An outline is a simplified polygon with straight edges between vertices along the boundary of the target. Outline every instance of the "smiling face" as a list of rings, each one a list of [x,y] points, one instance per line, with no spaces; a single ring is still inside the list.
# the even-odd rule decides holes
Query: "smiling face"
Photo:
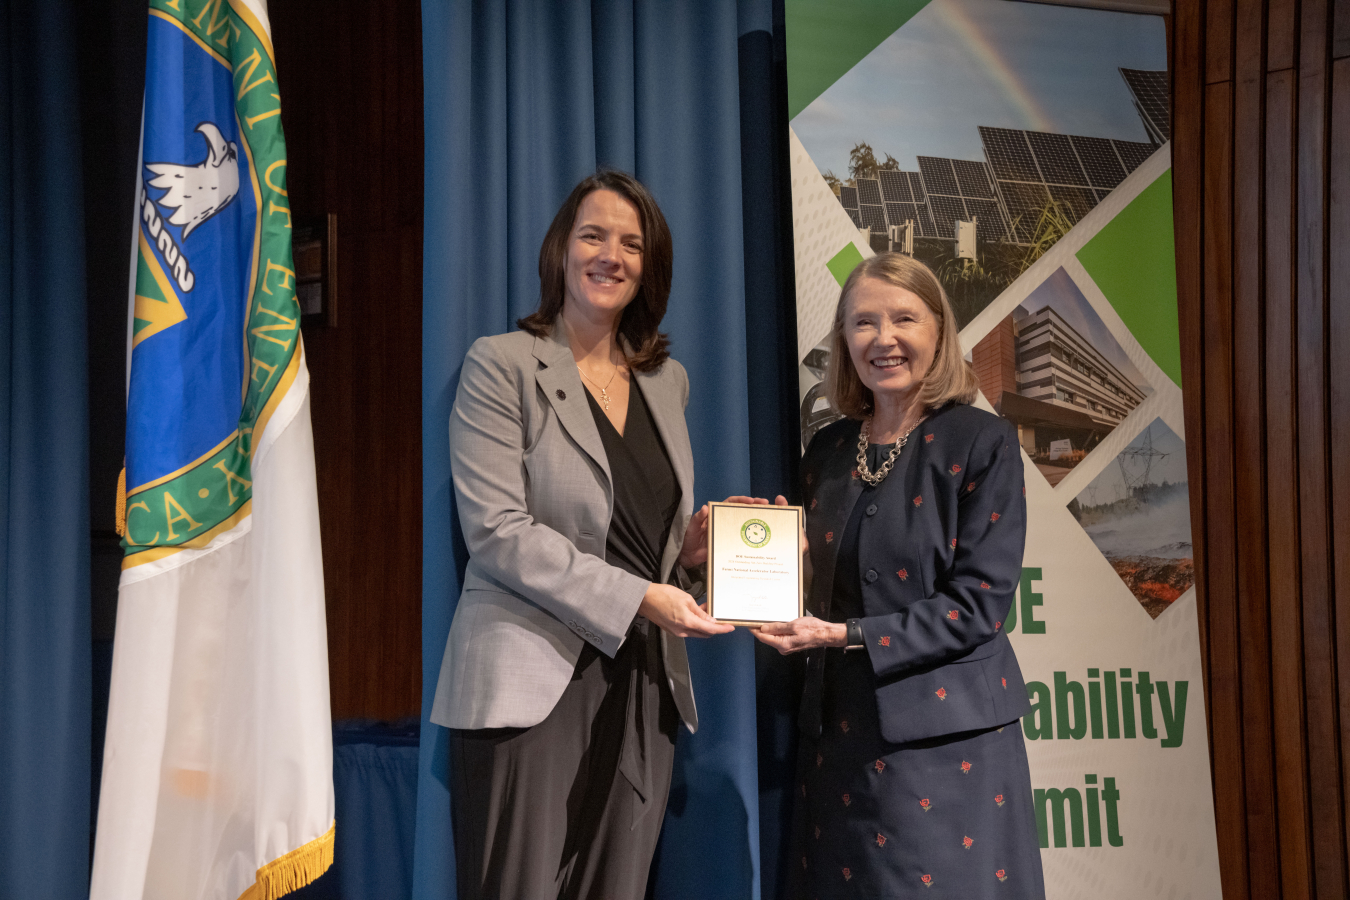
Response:
[[[853,364],[864,386],[871,390],[880,404],[886,394],[895,399],[908,399],[920,388],[936,356],[939,333],[938,321],[923,299],[909,290],[876,278],[864,277],[856,285],[846,301],[842,329]]]
[[[616,323],[623,309],[633,300],[640,286],[643,262],[643,239],[640,216],[637,207],[619,194],[605,188],[589,193],[580,204],[568,240],[564,269],[564,315],[573,315],[595,322]]]

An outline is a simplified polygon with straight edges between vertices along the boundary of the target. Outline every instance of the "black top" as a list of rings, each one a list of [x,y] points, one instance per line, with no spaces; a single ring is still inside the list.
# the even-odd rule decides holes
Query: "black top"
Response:
[[[614,492],[614,508],[606,543],[606,562],[648,581],[659,581],[661,560],[681,494],[670,459],[635,379],[630,385],[628,409],[624,434],[620,435],[589,391],[586,395],[608,459]]]
[[[859,535],[865,512],[870,506],[875,511],[872,499],[881,486],[872,487],[861,481],[862,494],[854,505],[852,513],[840,539],[831,602],[828,617],[829,621],[842,623],[851,618],[861,618],[865,616],[862,589],[859,573]],[[875,473],[883,463],[893,447],[893,443],[884,445],[872,444],[868,446],[867,457],[869,471]],[[893,469],[888,478],[896,474]],[[902,461],[897,458],[896,466]]]

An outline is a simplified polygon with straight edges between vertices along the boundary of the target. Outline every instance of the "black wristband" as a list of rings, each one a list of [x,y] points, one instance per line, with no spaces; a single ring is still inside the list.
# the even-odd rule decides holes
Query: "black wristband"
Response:
[[[846,620],[846,648],[861,648],[864,644],[864,638],[859,618],[850,618]]]

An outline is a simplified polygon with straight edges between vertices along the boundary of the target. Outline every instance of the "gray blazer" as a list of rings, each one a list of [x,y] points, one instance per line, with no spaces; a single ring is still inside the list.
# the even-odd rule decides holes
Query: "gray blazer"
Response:
[[[574,359],[560,327],[552,337],[537,338],[523,331],[478,339],[465,358],[449,426],[451,462],[459,515],[470,558],[445,651],[430,719],[436,724],[461,729],[533,726],[548,716],[571,679],[585,641],[612,658],[624,640],[649,583],[603,561],[614,501],[610,469]],[[675,565],[693,509],[693,458],[683,413],[688,397],[688,378],[682,366],[671,358],[654,372],[635,374],[634,384],[640,389],[667,450],[682,497],[662,559],[660,578],[690,586],[682,568]],[[677,709],[691,733],[698,724],[684,641],[660,632],[666,672]]]

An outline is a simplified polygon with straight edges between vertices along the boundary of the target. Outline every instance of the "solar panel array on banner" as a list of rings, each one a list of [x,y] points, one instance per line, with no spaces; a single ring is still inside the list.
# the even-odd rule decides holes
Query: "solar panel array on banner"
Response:
[[[840,186],[839,201],[856,226],[873,230],[879,233],[888,233],[888,226],[903,226],[907,221],[914,223],[916,237],[952,236],[944,232],[940,236],[934,227],[934,219],[925,202],[926,196],[920,173],[895,170],[879,170],[874,178],[863,177],[855,179],[855,187]],[[978,184],[979,174],[971,174],[972,184]],[[966,163],[982,169],[983,163]],[[986,193],[993,198],[992,187]],[[988,182],[987,172],[983,177]]]
[[[881,204],[872,204],[864,203],[860,205],[861,227],[867,227],[875,231],[885,232],[887,224],[884,208]]]
[[[997,181],[997,188],[1014,240],[1025,243],[1034,240],[1038,224],[1052,198],[1072,224],[1079,221],[1131,172],[1157,149],[1152,144],[1099,138],[980,126],[979,131],[989,165]]]
[[[924,188],[927,194],[927,205],[932,214],[937,237],[954,238],[956,221],[979,221],[979,233],[985,238],[1002,240],[1006,237],[1006,221],[997,202],[997,196],[989,169],[985,163],[976,161],[920,156],[918,160]]]
[[[1160,144],[1170,139],[1170,120],[1168,75],[1166,70],[1151,71],[1120,68],[1120,72],[1133,96],[1136,107],[1152,139]]]
[[[907,174],[899,171],[887,170],[878,173],[883,200],[887,203],[914,203],[908,180]]]
[[[872,178],[857,178],[856,182],[860,207],[865,204],[874,205],[879,205],[883,202],[879,182]]]

